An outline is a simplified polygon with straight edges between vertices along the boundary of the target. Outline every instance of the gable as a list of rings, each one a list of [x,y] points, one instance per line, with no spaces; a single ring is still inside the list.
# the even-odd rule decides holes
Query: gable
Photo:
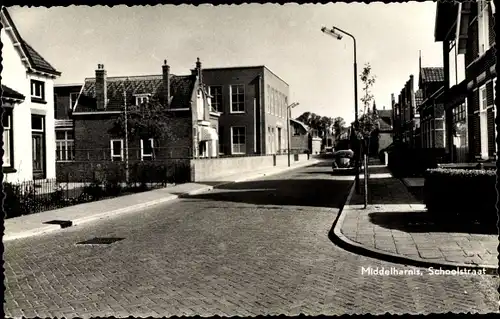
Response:
[[[3,26],[3,29],[16,49],[18,55],[28,71],[37,72],[50,77],[60,76],[61,72],[58,71],[53,67],[31,46],[21,37],[15,25],[6,8],[4,6],[1,10],[1,22]]]

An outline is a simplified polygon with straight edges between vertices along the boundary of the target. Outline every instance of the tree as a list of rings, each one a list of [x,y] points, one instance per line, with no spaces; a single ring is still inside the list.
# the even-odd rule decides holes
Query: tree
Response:
[[[127,118],[127,122],[128,140],[143,139],[152,138],[157,141],[162,140],[167,140],[174,143],[176,139],[171,124],[173,116],[171,112],[168,112],[166,107],[159,98],[153,97],[150,101],[139,105],[133,105],[127,106],[127,115],[123,113],[116,119],[110,131],[111,134],[125,138],[125,115]]]
[[[375,82],[376,76],[372,75],[371,66],[368,62],[363,69],[362,73],[359,75],[363,84],[363,89],[364,93],[361,99],[363,103],[364,109],[363,113],[358,120],[358,137],[365,141],[365,151],[370,151],[370,144],[376,143],[378,143],[378,132],[379,118],[375,103],[373,94],[370,92]],[[370,110],[370,105],[373,100],[373,110]]]
[[[331,132],[334,122],[333,118],[319,115],[314,113],[309,112],[305,112],[295,119],[302,122],[308,126],[312,129],[317,131],[320,137],[325,138],[328,133]]]
[[[340,136],[344,131],[346,127],[346,125],[345,120],[341,117],[335,117],[333,121],[333,127],[335,131],[335,137],[337,141],[340,137]]]

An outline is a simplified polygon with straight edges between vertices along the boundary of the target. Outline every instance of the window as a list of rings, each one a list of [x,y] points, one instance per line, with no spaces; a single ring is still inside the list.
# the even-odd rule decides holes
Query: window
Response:
[[[498,122],[497,121],[497,107],[495,99],[496,99],[496,78],[497,80],[496,76],[493,81],[493,103],[494,119],[494,123]],[[498,145],[496,141],[497,139],[497,133],[496,124],[494,125],[495,137],[495,155],[498,156]]]
[[[271,90],[270,85],[267,85],[267,98],[266,109],[266,113],[270,114],[271,104]]]
[[[12,155],[13,145],[12,122],[12,117],[10,111],[9,114],[5,108],[2,120],[3,125],[4,129],[3,134],[3,141],[4,145],[3,147],[4,151],[3,160],[3,167],[13,167],[13,161]]]
[[[488,140],[487,119],[487,110],[488,106],[487,99],[487,94],[486,85],[484,85],[479,88],[480,118],[480,134],[481,156],[484,159],[488,159]]]
[[[245,112],[244,103],[244,85],[232,85],[230,86],[231,108],[231,113],[243,113]]]
[[[141,139],[140,144],[141,142],[141,161],[148,160],[153,160],[154,156],[154,141],[153,137],[148,139]]]
[[[114,161],[122,161],[123,159],[123,139],[114,139],[110,141],[111,153],[111,160]]]
[[[32,100],[44,100],[45,98],[44,86],[44,82],[35,80],[31,80],[31,94]]]
[[[143,105],[141,104],[148,103],[149,101],[149,97],[147,96],[136,96],[136,105]]]
[[[71,161],[75,159],[74,141],[73,130],[56,130],[56,161]]]
[[[74,93],[76,92],[72,93],[70,93],[70,97],[69,95],[70,101],[69,108],[72,109],[75,104],[77,99],[78,99],[79,94],[78,92]]]
[[[209,86],[209,94],[212,96],[211,100],[212,110],[219,112],[223,112],[222,99],[222,86]]]
[[[484,0],[478,0],[478,14],[477,18],[478,24],[478,35],[479,51],[479,55],[484,54],[489,48],[489,10],[488,1]]]
[[[231,140],[232,148],[232,154],[245,154],[246,152],[246,144],[245,127],[231,127],[232,135],[231,137],[232,141]]]

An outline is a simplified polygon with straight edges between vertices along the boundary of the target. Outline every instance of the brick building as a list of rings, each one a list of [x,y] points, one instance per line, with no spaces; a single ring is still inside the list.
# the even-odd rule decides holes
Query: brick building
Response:
[[[286,153],[288,140],[287,127],[287,111],[289,91],[289,85],[265,66],[248,67],[204,68],[203,73],[204,83],[208,86],[209,92],[212,97],[212,108],[220,113],[219,122],[219,142],[221,155],[270,154]]]
[[[294,119],[290,119],[290,123],[291,137],[290,143],[291,153],[302,153],[307,152],[311,149],[312,137],[309,133],[309,127],[303,123],[299,121]]]
[[[437,7],[434,41],[442,42],[445,83],[442,99],[445,106],[447,129],[448,148],[452,155],[451,160],[455,162],[468,162],[495,160],[497,155],[496,132],[495,127],[496,107],[494,101],[495,94],[494,89],[496,82],[496,68],[494,25],[495,6],[493,1],[481,1],[474,2],[438,2]]]
[[[204,157],[216,157],[218,148],[218,113],[210,111],[210,97],[203,84],[201,65],[199,59],[190,75],[180,76],[170,74],[170,67],[165,63],[162,67],[162,75],[108,77],[103,65],[99,64],[94,78],[86,78],[78,95],[71,94],[77,90],[76,86],[59,87],[57,97],[61,104],[60,116],[65,118],[67,105],[74,105],[70,117],[73,121],[73,135],[74,154],[69,163],[58,163],[58,176],[63,177],[68,174],[75,175],[73,171],[81,171],[91,163],[103,163],[112,162],[121,167],[124,161],[134,163],[154,160],[158,163],[170,159],[186,159]],[[151,138],[139,138],[131,139],[126,143],[123,137],[113,132],[112,128],[117,119],[125,110],[125,106],[139,106],[153,100],[159,101],[169,114],[166,125],[169,129],[169,139],[155,140]],[[60,132],[64,129],[59,127]]]
[[[55,125],[56,147],[56,162],[65,162],[74,160],[75,155],[74,140],[74,125],[72,117],[72,111],[76,103],[78,96],[83,88],[83,84],[56,84],[54,87],[54,105]]]
[[[420,117],[416,109],[416,105],[414,85],[414,76],[411,74],[409,79],[405,84],[398,97],[397,104],[395,101],[393,96],[391,96],[393,106],[394,124],[394,139],[408,144],[412,149],[418,146],[415,142],[418,135],[418,129],[420,125]]]
[[[418,98],[416,97],[417,112],[420,114],[420,138],[418,141],[421,148],[445,148],[445,138],[444,107],[438,98],[443,94],[444,76],[444,69],[441,67],[423,67],[419,66]]]

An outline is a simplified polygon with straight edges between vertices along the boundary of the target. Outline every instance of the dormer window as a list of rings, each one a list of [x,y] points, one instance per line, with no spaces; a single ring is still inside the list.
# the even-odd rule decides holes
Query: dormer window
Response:
[[[149,102],[150,94],[137,94],[135,95],[136,101],[136,105],[141,105]]]

